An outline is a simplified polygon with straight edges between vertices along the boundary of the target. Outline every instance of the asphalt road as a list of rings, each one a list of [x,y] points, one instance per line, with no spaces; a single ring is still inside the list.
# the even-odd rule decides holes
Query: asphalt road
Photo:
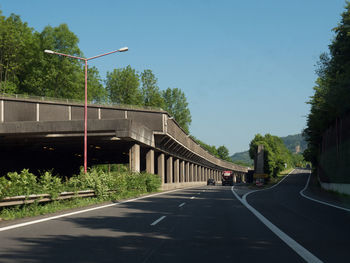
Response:
[[[88,212],[3,231],[0,224],[0,262],[305,262],[302,258],[272,232],[233,195],[230,186],[206,186],[203,187],[181,190]],[[304,186],[307,175],[293,175],[274,189],[253,193],[248,196],[248,202],[289,235],[325,262],[340,262],[344,259],[345,247],[350,247],[350,235],[349,213],[324,206],[302,198],[298,193]]]
[[[309,200],[301,196],[300,192],[305,186],[309,173],[305,170],[295,170],[294,173],[287,177],[283,182],[273,189],[251,193],[247,197],[248,203],[265,216],[270,221],[318,258],[324,262],[350,262],[350,256],[349,252],[350,246],[350,212],[345,211]]]

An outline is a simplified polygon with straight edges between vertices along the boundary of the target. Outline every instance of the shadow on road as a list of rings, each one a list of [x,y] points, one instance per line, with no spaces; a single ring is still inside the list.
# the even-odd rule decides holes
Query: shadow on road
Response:
[[[15,237],[9,237],[10,242],[0,249],[0,262],[182,262],[212,262],[253,261],[264,255],[269,257],[271,262],[278,262],[281,243],[272,235],[266,235],[265,230],[256,225],[255,219],[251,217],[247,218],[248,212],[234,198],[229,189],[217,186],[202,188],[206,191],[189,189],[181,192],[175,192],[159,196],[122,204],[108,208],[46,222],[44,226],[44,235],[39,224],[35,226],[40,235],[29,231],[29,226],[24,233],[17,229]],[[149,225],[160,216],[168,216],[165,220],[154,226]],[[243,219],[252,229],[248,230],[241,226]],[[179,207],[185,201],[185,206]]]

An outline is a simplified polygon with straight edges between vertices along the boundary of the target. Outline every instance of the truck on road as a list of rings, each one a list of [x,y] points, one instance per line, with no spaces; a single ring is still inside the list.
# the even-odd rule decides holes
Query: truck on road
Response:
[[[222,178],[222,183],[223,187],[225,185],[229,185],[233,186],[233,172],[231,171],[223,171],[222,173],[221,180]]]

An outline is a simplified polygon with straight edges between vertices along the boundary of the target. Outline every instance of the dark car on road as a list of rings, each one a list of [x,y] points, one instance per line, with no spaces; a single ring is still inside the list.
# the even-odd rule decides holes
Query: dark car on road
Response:
[[[211,178],[209,178],[207,182],[207,185],[214,185],[215,187],[215,180]]]

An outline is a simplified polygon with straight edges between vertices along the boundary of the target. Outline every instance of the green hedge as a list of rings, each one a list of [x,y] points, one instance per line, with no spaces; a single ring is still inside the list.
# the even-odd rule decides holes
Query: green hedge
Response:
[[[70,178],[65,180],[58,176],[54,176],[51,171],[46,171],[37,176],[25,169],[19,173],[15,172],[9,173],[4,177],[0,177],[0,200],[5,197],[23,195],[27,196],[31,194],[39,194],[46,193],[51,194],[52,198],[56,198],[61,192],[68,191],[76,192],[82,190],[95,190],[97,197],[104,198],[109,198],[113,195],[118,194],[118,195],[129,192],[133,192],[136,194],[158,191],[161,185],[161,180],[159,176],[153,174],[141,173],[132,173],[128,171],[124,171],[109,173],[95,168],[89,170],[85,175],[82,171],[79,175],[74,175]]]

